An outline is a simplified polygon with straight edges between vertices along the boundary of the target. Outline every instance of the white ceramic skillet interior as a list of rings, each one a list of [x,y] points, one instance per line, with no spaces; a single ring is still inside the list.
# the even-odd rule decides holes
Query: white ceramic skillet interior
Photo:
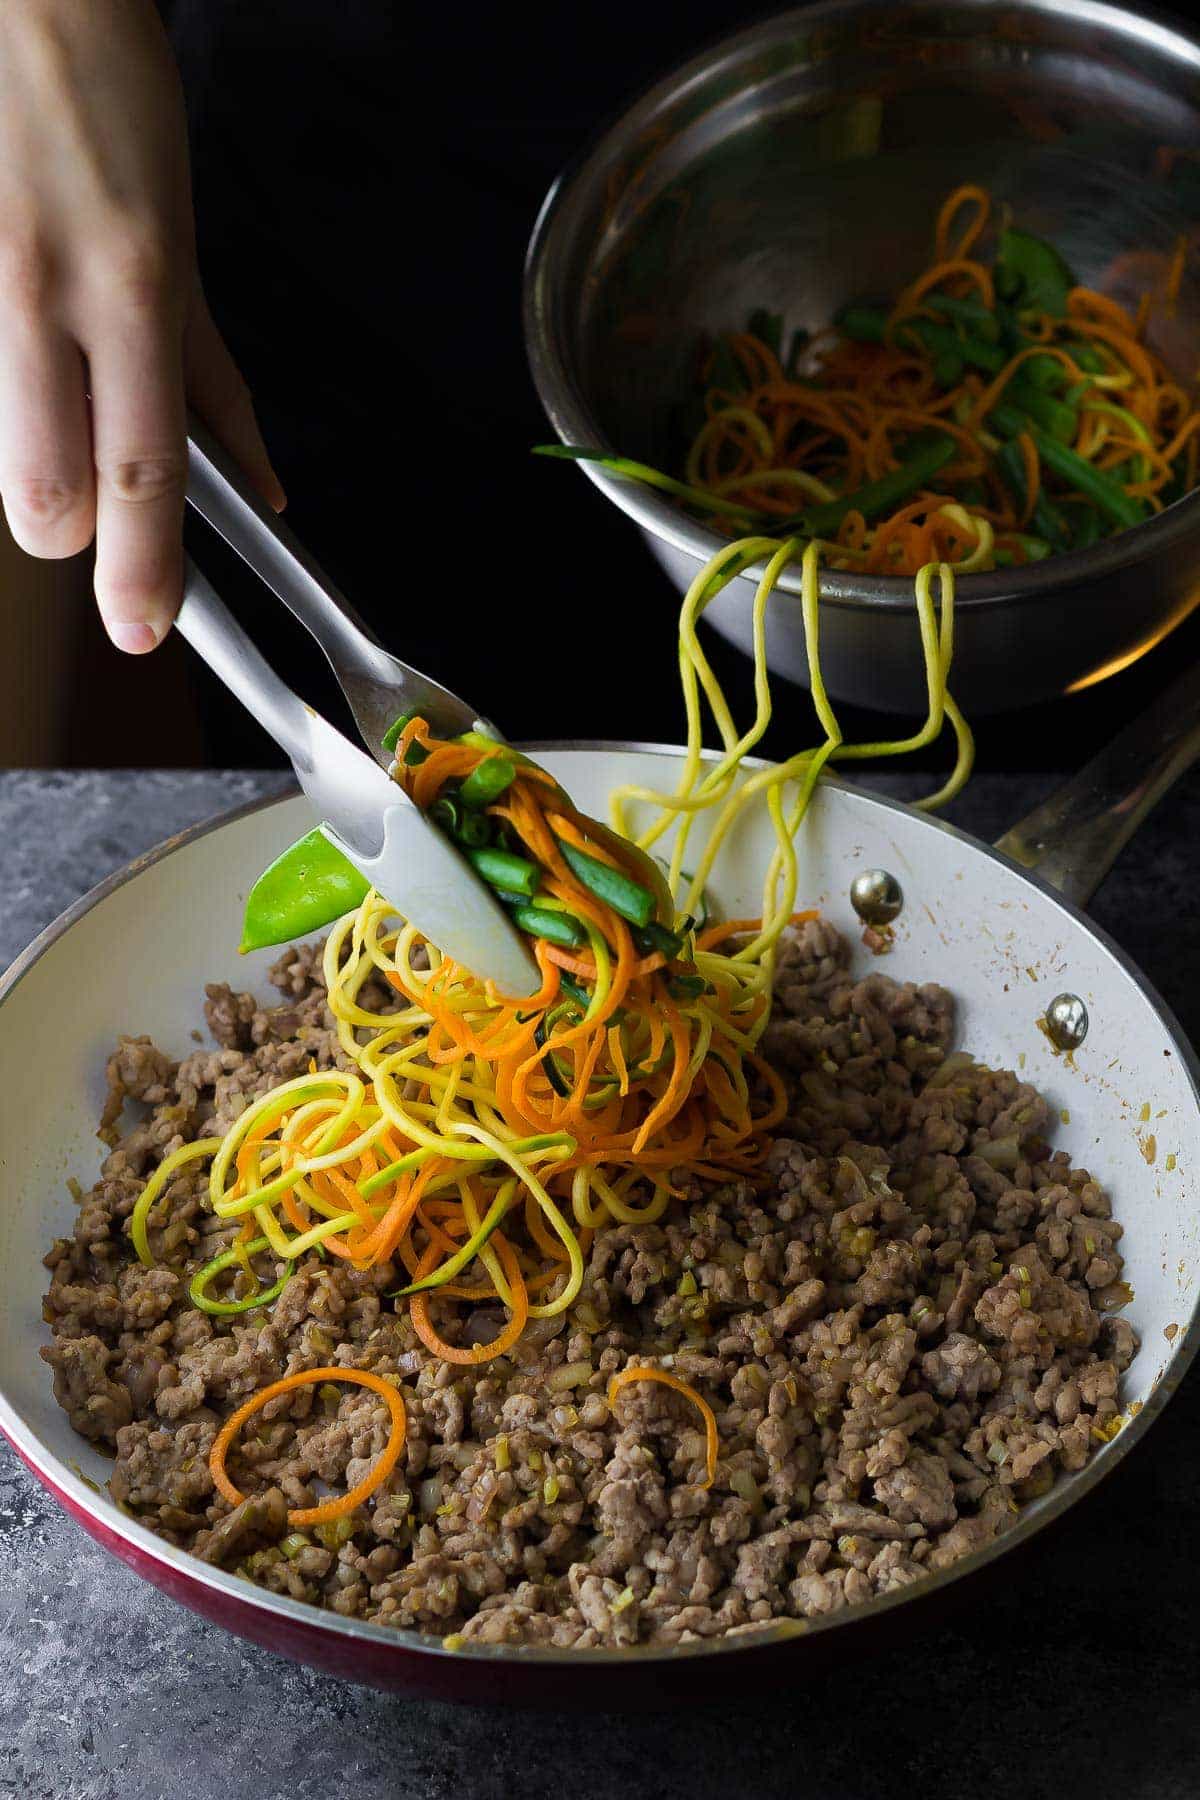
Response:
[[[1080,1474],[1063,1479],[982,1561],[1014,1545],[1083,1492],[1134,1443],[1176,1384],[1193,1347],[1199,1261],[1193,1172],[1200,1168],[1200,1117],[1194,1061],[1173,1020],[1116,949],[1074,911],[995,854],[936,821],[854,789],[831,785],[820,790],[801,838],[801,904],[814,905],[859,942],[847,889],[857,871],[882,866],[898,876],[907,898],[892,953],[877,965],[892,977],[945,983],[960,998],[959,1041],[988,1063],[1020,1069],[1064,1116],[1054,1138],[1106,1185],[1127,1231],[1122,1246],[1135,1297],[1128,1313],[1143,1343],[1124,1386],[1131,1420]],[[104,1095],[104,1060],[118,1033],[147,1033],[177,1058],[193,1049],[205,981],[219,979],[265,991],[269,952],[239,959],[236,950],[245,891],[267,861],[312,824],[305,800],[266,803],[173,841],[101,887],[43,934],[0,983],[0,1424],[31,1464],[83,1511],[181,1575],[313,1622],[314,1610],[260,1590],[172,1549],[123,1515],[81,1475],[102,1485],[110,1466],[75,1435],[52,1398],[50,1372],[35,1352],[48,1335],[41,1319],[42,1257],[54,1236],[70,1230],[73,1212],[66,1179],[93,1182],[102,1156],[94,1132]],[[582,807],[604,818],[609,790],[623,780],[669,788],[678,767],[678,752],[597,745],[538,751]],[[712,889],[726,916],[756,911],[771,835],[762,815],[747,820],[724,854]],[[1056,1055],[1037,1024],[1049,1000],[1065,989],[1082,996],[1092,1017],[1089,1037],[1073,1059]],[[331,1633],[440,1649],[434,1642],[325,1613],[318,1616]],[[840,1629],[875,1610],[908,1603],[920,1587],[814,1624],[813,1631]],[[855,948],[860,972],[877,966],[867,951]]]

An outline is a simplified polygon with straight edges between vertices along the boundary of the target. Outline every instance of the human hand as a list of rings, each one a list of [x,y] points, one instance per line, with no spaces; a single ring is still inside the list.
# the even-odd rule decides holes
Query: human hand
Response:
[[[268,503],[280,508],[285,500],[258,430],[248,390],[208,311],[196,269],[184,108],[170,48],[151,0],[0,0],[0,494],[15,541],[38,558],[67,558],[96,540],[95,594],[109,636],[122,650],[151,650],[168,631],[180,598],[188,401],[240,463]]]

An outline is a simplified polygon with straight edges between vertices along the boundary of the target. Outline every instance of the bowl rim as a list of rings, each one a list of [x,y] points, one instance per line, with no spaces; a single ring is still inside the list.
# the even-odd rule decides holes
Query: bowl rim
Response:
[[[623,454],[599,429],[551,322],[557,296],[549,290],[548,275],[558,243],[587,189],[618,159],[622,145],[650,130],[691,85],[737,63],[743,55],[793,31],[802,20],[806,29],[860,12],[879,10],[880,0],[821,0],[815,5],[789,8],[716,40],[655,81],[590,136],[551,184],[539,209],[527,247],[523,273],[522,312],[527,362],[544,410],[561,443]],[[1068,551],[1020,569],[958,576],[955,606],[968,611],[1041,602],[1050,593],[1090,605],[1089,584],[1121,574],[1144,559],[1167,557],[1181,544],[1200,536],[1200,491],[1200,486],[1148,519],[1086,549]],[[593,462],[579,464],[588,478],[643,531],[704,565],[734,540],[723,537],[654,490],[614,475]],[[1200,78],[1200,33],[1178,17],[1153,7],[1138,11],[1104,0],[1074,0],[1074,12],[1085,13],[1093,30],[1174,56]],[[912,580],[902,576],[856,576],[850,571],[822,568],[822,602],[852,612],[902,611],[913,606]],[[1013,0],[1006,12],[1052,17],[1061,12],[1061,0]],[[777,580],[777,590],[799,595],[799,571],[788,567]],[[744,570],[737,580],[760,580],[764,563]],[[979,15],[989,10],[980,0],[965,1]]]
[[[146,1525],[118,1511],[110,1498],[45,1447],[0,1387],[0,1429],[43,1485],[104,1533],[117,1535],[145,1559],[181,1578],[173,1598],[191,1583],[239,1606],[385,1653],[489,1662],[602,1668],[764,1651],[879,1618],[899,1606],[928,1599],[986,1567],[1058,1521],[1122,1462],[1174,1395],[1200,1345],[1200,1295],[1140,1411],[1080,1470],[1060,1479],[1037,1514],[1024,1514],[1011,1528],[986,1545],[918,1582],[815,1620],[777,1620],[756,1631],[701,1640],[693,1644],[598,1650],[466,1643],[453,1649],[431,1634],[350,1618],[270,1591],[166,1543]],[[0,1007],[22,980],[83,916],[151,867],[219,830],[299,797],[299,788],[291,783],[275,793],[234,806],[169,837],[111,874],[58,914],[0,976]],[[1151,1005],[1187,1075],[1194,1105],[1200,1110],[1200,1059],[1173,1013],[1127,953],[1107,933],[1044,881],[996,849],[944,820],[922,812],[920,822],[1017,875],[1057,904],[1073,925],[1086,931]],[[659,743],[600,740],[551,740],[521,745],[530,752],[563,751],[640,753],[679,759],[683,747]],[[833,776],[826,782],[883,811],[912,816],[914,809],[905,803]]]

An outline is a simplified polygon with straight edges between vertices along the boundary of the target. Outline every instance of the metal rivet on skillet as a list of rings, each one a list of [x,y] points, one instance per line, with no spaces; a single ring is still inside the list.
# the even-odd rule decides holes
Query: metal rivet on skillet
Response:
[[[867,925],[876,926],[888,924],[897,918],[903,908],[904,898],[899,882],[890,872],[882,869],[873,869],[862,872],[854,878],[850,890],[850,899],[857,914]]]
[[[1061,1051],[1070,1051],[1078,1048],[1086,1038],[1089,1027],[1088,1011],[1083,1001],[1076,995],[1064,992],[1056,996],[1047,1006],[1045,1014],[1045,1030],[1052,1041]]]

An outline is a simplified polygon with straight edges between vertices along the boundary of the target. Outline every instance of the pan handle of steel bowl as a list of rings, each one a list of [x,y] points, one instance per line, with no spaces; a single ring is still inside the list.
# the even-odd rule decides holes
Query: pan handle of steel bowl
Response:
[[[1081,906],[1087,903],[1130,838],[1179,776],[1200,756],[1200,664],[1177,681],[1154,707],[1132,722],[1076,776],[997,841],[996,848],[1058,889],[1067,899]]]

